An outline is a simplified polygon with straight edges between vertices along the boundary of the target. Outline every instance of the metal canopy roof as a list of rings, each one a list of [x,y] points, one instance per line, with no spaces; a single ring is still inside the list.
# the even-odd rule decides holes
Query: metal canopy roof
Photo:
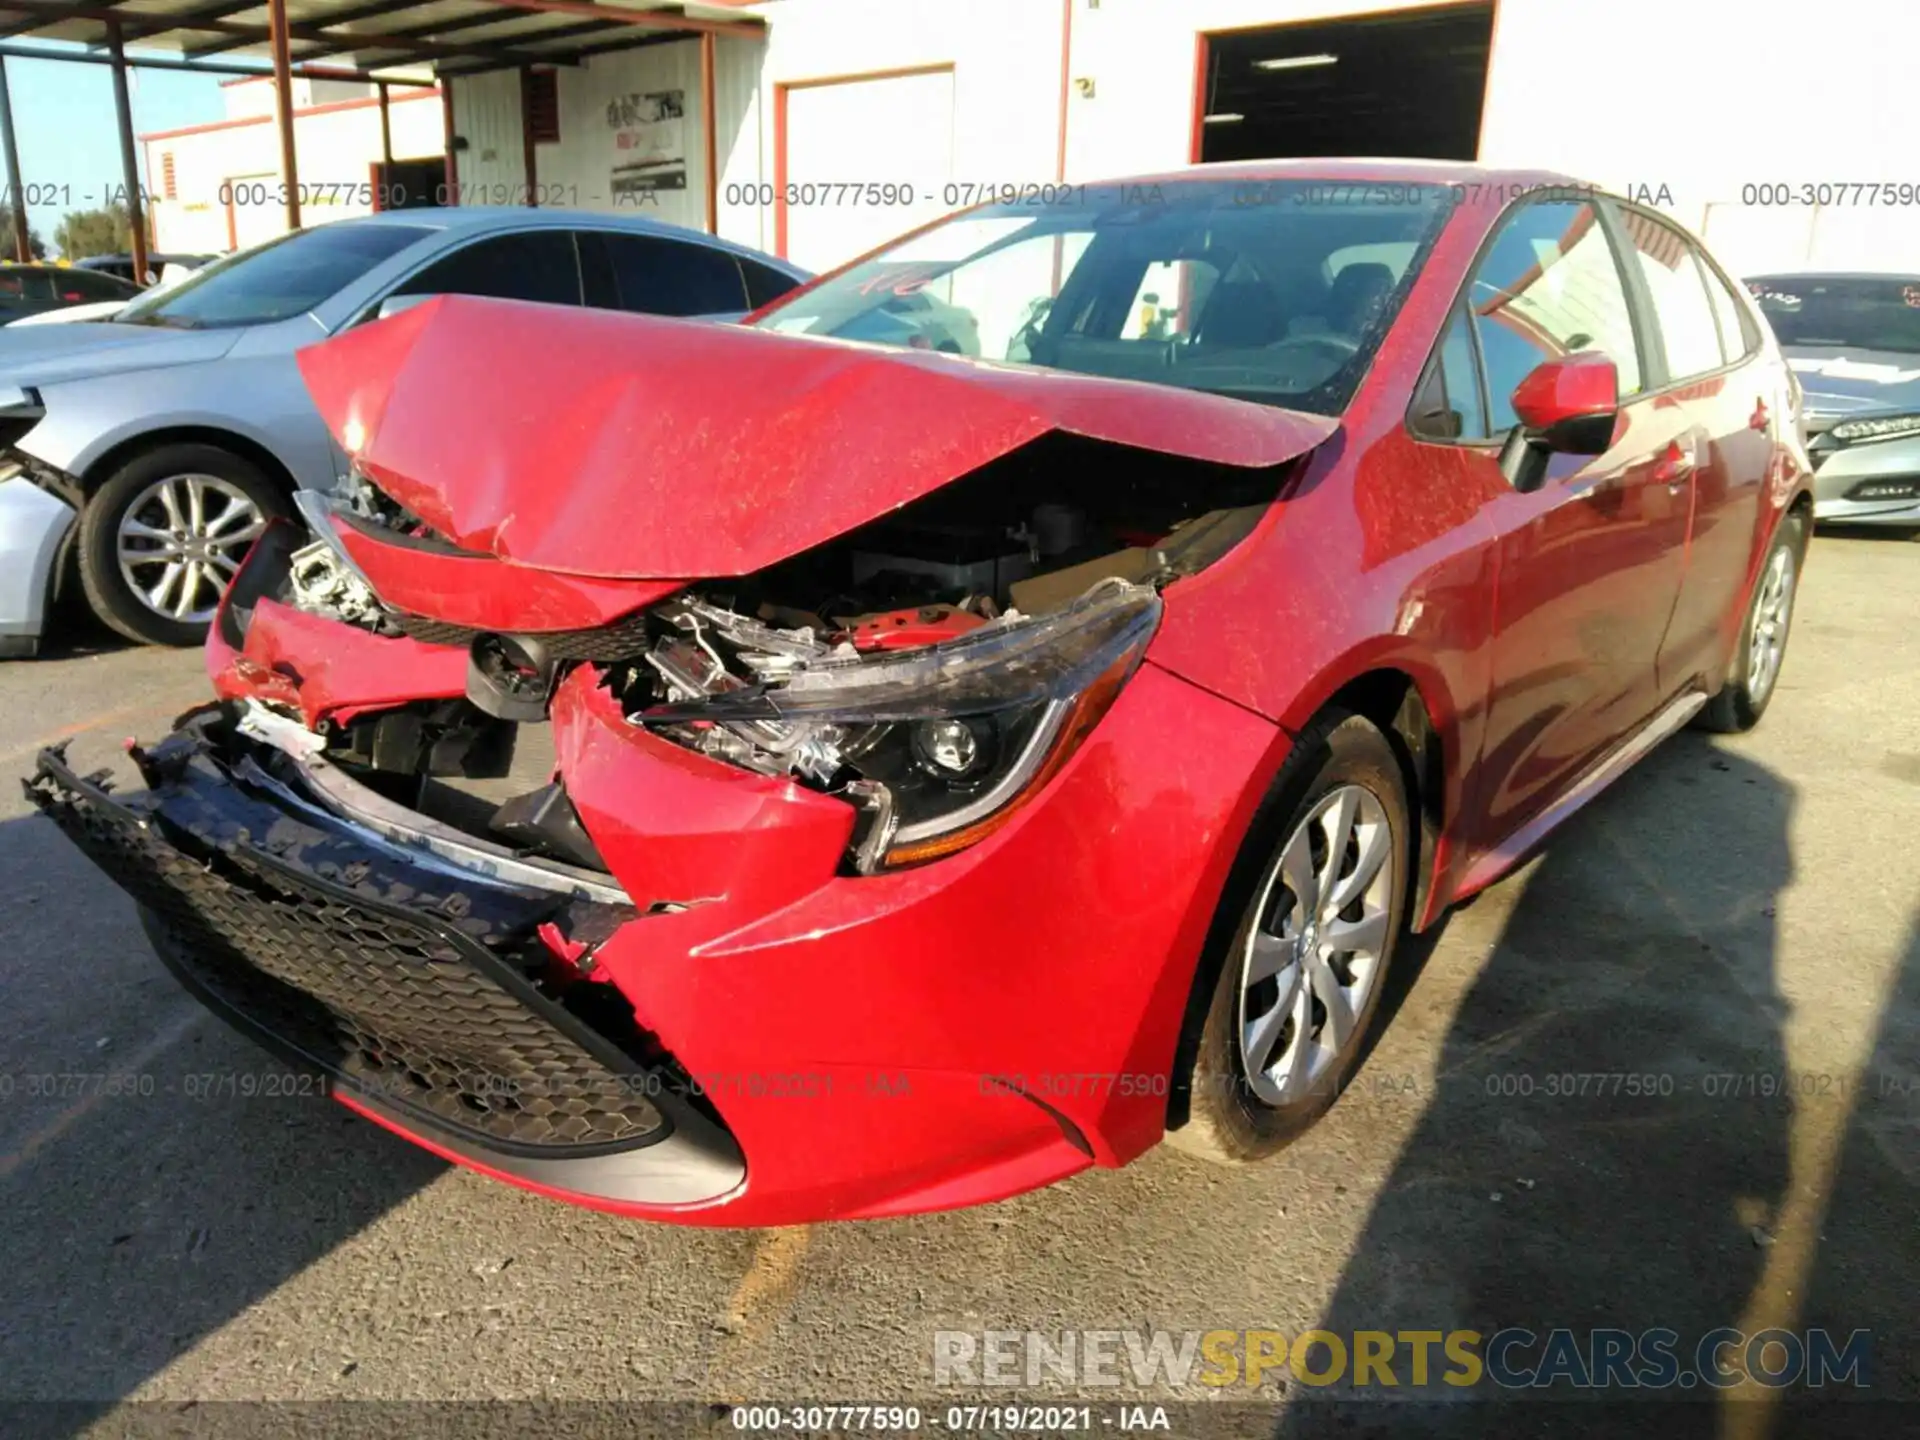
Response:
[[[327,0],[286,0],[289,58],[295,67],[374,79],[374,71],[455,76],[527,65],[575,65],[589,55],[704,34],[761,37],[764,23],[735,9],[748,0],[717,0],[688,4],[643,0]],[[165,55],[170,68],[200,68],[233,74],[235,59],[271,62],[268,6],[263,0],[0,0],[0,38],[72,42],[105,52],[117,27],[123,45]],[[48,49],[45,59],[79,58]]]

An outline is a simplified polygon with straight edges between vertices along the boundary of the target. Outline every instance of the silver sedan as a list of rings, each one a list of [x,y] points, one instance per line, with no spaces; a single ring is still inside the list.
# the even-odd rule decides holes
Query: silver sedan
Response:
[[[1801,386],[1809,454],[1815,466],[1815,517],[1822,522],[1920,528],[1920,275],[1870,272],[1808,272],[1753,276],[1746,281],[1773,328]]]
[[[270,517],[292,514],[295,490],[331,488],[345,473],[345,459],[321,422],[297,371],[296,351],[433,294],[456,293],[684,316],[736,316],[794,288],[807,275],[779,259],[696,232],[639,218],[554,210],[462,207],[395,211],[291,233],[215,263],[96,322],[0,329],[0,656],[35,653],[59,578],[74,572],[99,617],[128,638],[151,643],[198,644],[229,578]]]

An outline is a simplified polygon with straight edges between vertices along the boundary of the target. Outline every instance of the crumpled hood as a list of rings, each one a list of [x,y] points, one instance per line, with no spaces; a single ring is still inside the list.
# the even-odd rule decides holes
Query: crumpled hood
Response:
[[[135,324],[81,322],[70,324],[0,327],[0,384],[40,386],[168,365],[198,363],[219,358],[231,348],[243,332],[235,327],[196,331]]]
[[[746,574],[849,531],[1053,430],[1240,467],[1270,467],[1311,450],[1334,431],[1333,420],[1173,388],[776,334],[752,328],[446,295],[302,352],[298,360],[321,413],[341,443],[388,494],[457,545],[535,567],[594,576],[685,579]]]

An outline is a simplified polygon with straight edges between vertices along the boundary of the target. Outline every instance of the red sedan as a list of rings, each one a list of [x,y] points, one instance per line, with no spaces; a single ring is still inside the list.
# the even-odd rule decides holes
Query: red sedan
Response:
[[[331,1084],[341,1101],[445,1157],[554,1196],[646,1218],[743,1226],[899,1214],[990,1201],[1173,1142],[1235,1164],[1268,1156],[1332,1105],[1354,1071],[1402,936],[1494,880],[1659,740],[1691,721],[1726,731],[1754,725],[1778,685],[1811,505],[1789,371],[1746,294],[1668,217],[1554,176],[1445,166],[1302,162],[1187,171],[976,209],[923,229],[731,327],[446,296],[302,354],[309,385],[353,465],[339,496],[302,498],[313,532],[271,531],[231,588],[207,650],[218,698],[137,759],[148,788],[124,795],[44,754],[30,793],[139,902],[158,953],[210,1007]]]

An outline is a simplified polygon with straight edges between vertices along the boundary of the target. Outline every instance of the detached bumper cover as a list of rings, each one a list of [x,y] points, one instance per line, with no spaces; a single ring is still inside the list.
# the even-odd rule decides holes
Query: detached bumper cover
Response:
[[[329,1076],[340,1099],[447,1152],[478,1159],[507,1176],[621,1203],[672,1206],[714,1201],[740,1186],[745,1168],[729,1136],[687,1099],[679,1076],[644,1059],[645,1037],[602,1021],[597,1029],[568,1007],[577,997],[543,982],[555,958],[536,933],[544,923],[604,928],[625,918],[617,907],[425,869],[315,813],[292,815],[263,771],[226,770],[188,730],[140,760],[152,788],[123,802],[100,780],[75,776],[58,751],[45,752],[25,789],[37,806],[139,903],[157,953],[187,988],[222,1017],[296,1064]],[[579,981],[595,1000],[607,1000],[607,987]]]
[[[46,754],[29,793],[105,869],[159,918],[156,945],[192,990],[262,1040],[334,1075],[336,1098],[442,1156],[545,1194],[627,1215],[692,1224],[757,1226],[916,1213],[992,1201],[1138,1155],[1162,1136],[1179,1022],[1226,871],[1287,742],[1272,724],[1147,663],[1042,794],[996,835],[942,861],[876,877],[840,873],[853,811],[838,799],[693,753],[627,723],[591,665],[570,671],[550,709],[559,774],[610,874],[597,895],[432,848],[423,815],[365,803],[345,771],[262,738],[196,720],[139,760],[149,789],[122,799]],[[599,936],[588,981],[556,979],[530,940],[553,915],[569,939]],[[492,1095],[553,1098],[557,1076],[566,1105],[509,1122],[475,1113]],[[659,1130],[626,1102],[637,1095],[659,1111]],[[288,660],[310,682],[315,667],[296,647]]]

